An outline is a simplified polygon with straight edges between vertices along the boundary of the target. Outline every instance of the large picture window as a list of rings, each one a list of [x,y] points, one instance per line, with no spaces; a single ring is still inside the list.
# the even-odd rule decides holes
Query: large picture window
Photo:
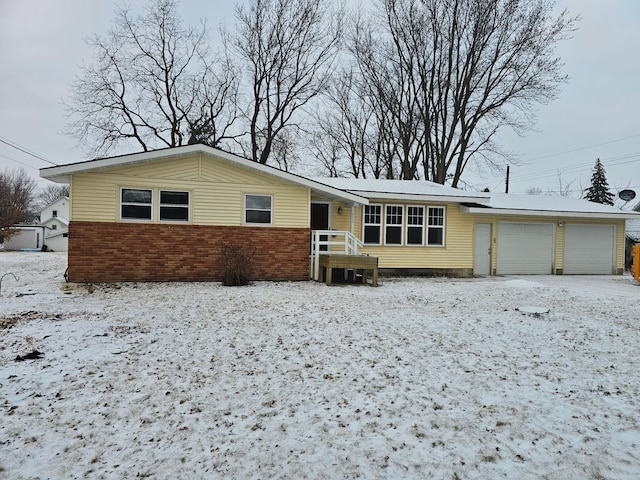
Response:
[[[161,190],[160,195],[159,219],[162,221],[189,221],[189,191],[169,191]]]
[[[245,223],[250,224],[272,224],[272,199],[271,195],[263,195],[247,194],[245,197]]]
[[[364,205],[363,234],[364,244],[374,244],[379,245],[381,242],[381,235],[382,205]]]
[[[385,244],[390,245],[402,245],[403,216],[403,206],[399,205],[386,205],[385,228]]]
[[[407,245],[415,245],[419,246],[424,244],[424,206],[407,206],[407,239],[406,241]]]
[[[434,246],[443,246],[444,244],[445,207],[428,207],[428,220],[427,241],[427,245]]]
[[[120,204],[121,208],[121,219],[142,220],[152,220],[152,201],[153,195],[151,189],[121,188],[121,200]]]

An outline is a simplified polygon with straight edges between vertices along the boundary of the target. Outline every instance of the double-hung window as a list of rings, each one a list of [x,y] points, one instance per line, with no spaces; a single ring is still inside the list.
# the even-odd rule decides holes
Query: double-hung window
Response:
[[[443,246],[444,244],[445,211],[445,207],[433,207],[429,206],[428,211],[427,245],[434,246]]]
[[[372,244],[379,245],[381,242],[381,231],[382,209],[382,205],[364,205],[363,232],[363,239],[365,244]]]
[[[406,245],[415,245],[419,246],[424,244],[424,206],[407,206],[407,214]]]
[[[272,195],[267,195],[245,194],[245,205],[244,209],[245,213],[245,223],[250,224],[272,224]]]
[[[152,201],[153,195],[151,189],[121,188],[121,202],[120,202],[121,218],[127,220],[152,220]]]
[[[386,205],[385,228],[385,244],[390,245],[402,245],[403,216],[403,205]]]
[[[189,221],[189,191],[176,191],[160,190],[160,194],[159,217],[160,221]]]

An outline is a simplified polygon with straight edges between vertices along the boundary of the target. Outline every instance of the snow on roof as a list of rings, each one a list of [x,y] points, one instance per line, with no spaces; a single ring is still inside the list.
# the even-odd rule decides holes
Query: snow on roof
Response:
[[[69,224],[69,220],[66,219],[66,218],[58,216],[59,217],[51,217],[41,223],[41,225],[48,225],[46,224],[51,223],[55,220],[56,220],[63,224],[64,225],[68,226]]]
[[[640,218],[638,214],[624,211],[617,207],[599,204],[585,200],[558,196],[492,193],[489,202],[480,202],[481,205],[464,207],[469,213],[539,215],[560,214],[564,216],[608,218]]]
[[[427,181],[415,181],[380,179],[342,178],[316,177],[311,180],[336,188],[361,195],[371,199],[402,199],[413,200],[428,199],[446,201],[484,202],[489,200],[489,193],[470,192]]]

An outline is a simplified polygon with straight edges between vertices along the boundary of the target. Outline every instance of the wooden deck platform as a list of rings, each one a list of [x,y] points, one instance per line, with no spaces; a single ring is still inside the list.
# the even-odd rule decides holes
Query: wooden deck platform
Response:
[[[363,284],[367,283],[368,272],[371,272],[372,278],[372,286],[377,286],[378,282],[378,258],[364,255],[325,254],[319,254],[319,267],[325,270],[326,285],[332,285],[332,269],[337,268],[359,270],[363,270]]]

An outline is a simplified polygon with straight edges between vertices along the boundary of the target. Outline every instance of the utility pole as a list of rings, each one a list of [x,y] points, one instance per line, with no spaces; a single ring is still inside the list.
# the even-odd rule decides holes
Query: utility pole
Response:
[[[507,165],[506,174],[506,179],[505,183],[506,185],[505,189],[505,193],[508,193],[509,191],[509,183],[510,167],[511,166]]]

